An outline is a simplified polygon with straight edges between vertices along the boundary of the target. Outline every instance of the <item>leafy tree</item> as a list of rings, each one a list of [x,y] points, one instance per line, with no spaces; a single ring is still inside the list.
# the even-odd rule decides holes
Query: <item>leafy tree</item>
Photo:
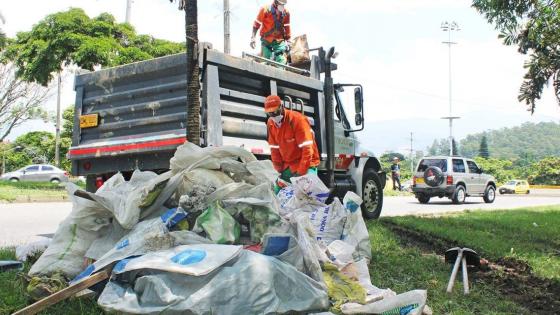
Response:
[[[6,64],[0,63],[0,142],[4,140],[11,132],[14,128],[29,120],[39,118],[46,119],[47,113],[41,108],[50,95],[50,90],[37,84],[24,82],[16,77],[14,64]]]
[[[486,135],[483,135],[480,142],[479,155],[480,157],[488,159],[490,156],[488,145],[488,140]]]
[[[20,152],[14,151],[9,152],[6,156],[6,168],[8,172],[34,163],[52,163],[54,156],[54,134],[49,132],[41,131],[36,131],[34,132],[30,132],[20,136],[14,141],[12,147],[20,146],[23,148]]]
[[[530,183],[533,184],[556,185],[560,185],[560,157],[556,156],[557,157],[549,157],[545,158],[538,162],[533,164],[530,168],[530,174],[528,178]]]
[[[34,25],[31,31],[18,33],[13,43],[7,47],[7,58],[14,61],[18,68],[17,75],[27,81],[46,85],[53,79],[53,74],[61,71],[65,65],[75,64],[84,69],[93,70],[96,65],[106,66],[114,66],[180,52],[184,50],[184,45],[163,40],[156,39],[146,35],[137,35],[133,27],[127,23],[120,24],[115,22],[115,17],[105,12],[92,19],[88,17],[82,9],[72,8],[67,11],[55,13],[48,16]]]
[[[475,160],[478,166],[482,168],[484,172],[493,175],[496,179],[498,183],[503,183],[513,178],[517,177],[512,161],[507,160],[503,160],[492,158],[476,157]]]
[[[541,98],[543,88],[551,79],[558,101],[560,102],[560,53],[560,14],[560,1],[550,0],[473,0],[473,7],[485,16],[488,22],[495,25],[496,29],[501,32],[498,38],[502,38],[505,45],[517,45],[518,51],[522,54],[529,55],[529,59],[525,66],[527,72],[524,76],[524,80],[520,88],[518,99],[525,102],[528,106],[529,112],[534,113],[536,101]]]
[[[406,160],[405,156],[403,154],[396,152],[387,152],[380,156],[381,161],[385,162],[392,163],[393,158],[395,157],[399,158],[400,161],[402,161]]]

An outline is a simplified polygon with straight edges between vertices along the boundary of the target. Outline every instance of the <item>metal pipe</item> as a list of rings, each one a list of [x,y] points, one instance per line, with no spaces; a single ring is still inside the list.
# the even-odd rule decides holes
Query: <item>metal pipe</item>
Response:
[[[329,188],[333,189],[335,188],[334,167],[335,167],[334,162],[334,110],[333,105],[334,89],[331,68],[331,60],[335,50],[333,46],[326,55],[324,50],[320,50],[320,55],[324,61],[325,69],[324,91],[325,103],[325,118],[327,150],[327,179]]]
[[[305,75],[309,75],[310,73],[309,71],[297,68],[267,59],[263,57],[254,55],[249,53],[243,52],[242,56],[243,58],[248,57],[262,62],[267,64],[276,66],[284,68],[286,70],[297,73],[298,74]]]
[[[292,108],[292,106],[293,102],[291,97],[287,95],[285,95],[284,98],[284,100],[288,102],[288,106],[289,105],[287,109],[291,110]]]
[[[296,98],[296,104],[298,104],[299,103],[301,107],[301,113],[304,114],[305,114],[304,109],[304,103],[302,99],[298,98],[297,100]]]

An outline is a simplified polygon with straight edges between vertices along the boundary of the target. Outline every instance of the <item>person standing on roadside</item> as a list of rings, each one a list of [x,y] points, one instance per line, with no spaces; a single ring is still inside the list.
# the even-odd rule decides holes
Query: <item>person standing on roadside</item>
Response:
[[[401,191],[402,187],[400,179],[400,165],[399,163],[400,161],[398,157],[394,157],[393,159],[393,163],[391,166],[391,171],[393,186],[393,190],[397,190]]]

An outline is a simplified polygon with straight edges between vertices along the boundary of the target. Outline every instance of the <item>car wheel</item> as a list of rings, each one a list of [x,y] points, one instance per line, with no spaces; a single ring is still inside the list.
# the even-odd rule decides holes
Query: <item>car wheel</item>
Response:
[[[53,184],[59,184],[61,182],[58,178],[54,178],[49,181]]]
[[[375,219],[379,218],[382,209],[383,201],[383,192],[382,188],[381,183],[377,174],[373,169],[367,169],[364,174],[362,190],[363,194],[362,213],[364,218],[369,219]]]
[[[460,204],[464,203],[466,196],[466,192],[464,187],[462,186],[457,186],[452,198],[452,202],[455,204]]]
[[[496,195],[495,193],[495,189],[493,186],[489,185],[486,189],[483,198],[486,204],[487,203],[493,203],[495,199]]]
[[[419,203],[424,204],[430,203],[429,202],[429,201],[431,197],[424,194],[420,194],[422,195],[418,195],[417,198],[419,202]]]

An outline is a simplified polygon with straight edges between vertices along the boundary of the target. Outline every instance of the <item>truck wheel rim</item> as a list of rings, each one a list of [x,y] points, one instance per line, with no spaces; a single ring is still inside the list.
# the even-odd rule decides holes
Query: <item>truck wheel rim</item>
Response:
[[[378,204],[378,200],[377,196],[378,192],[377,186],[373,180],[369,180],[366,184],[364,188],[364,203],[367,211],[372,212],[376,210]]]
[[[494,200],[495,196],[495,192],[494,189],[490,188],[488,191],[488,199],[490,200]]]

